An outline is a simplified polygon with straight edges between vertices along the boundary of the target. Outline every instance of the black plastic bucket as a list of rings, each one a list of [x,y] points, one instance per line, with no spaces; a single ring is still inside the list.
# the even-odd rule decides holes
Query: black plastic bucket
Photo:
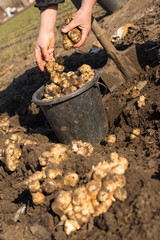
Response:
[[[106,116],[98,83],[99,76],[98,71],[94,70],[95,72],[95,77],[91,81],[81,88],[72,93],[66,95],[52,100],[41,100],[43,96],[44,92],[45,85],[40,88],[34,93],[32,98],[33,102],[40,106],[44,114],[52,128],[58,139],[61,143],[68,144],[73,140],[80,140],[91,143],[94,145],[102,140],[106,135],[108,131],[108,122]]]
[[[123,6],[126,1],[127,0],[98,0],[98,2],[105,10],[110,12],[111,13],[115,12],[117,10]]]

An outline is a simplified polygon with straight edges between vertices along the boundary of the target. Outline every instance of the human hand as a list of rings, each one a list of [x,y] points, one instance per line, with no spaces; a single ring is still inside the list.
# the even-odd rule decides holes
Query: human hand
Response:
[[[91,29],[91,25],[92,11],[94,6],[96,2],[96,0],[71,0],[72,2],[78,10],[73,20],[66,26],[62,29],[62,32],[66,33],[76,27],[79,27],[77,28],[81,29],[82,33],[81,39],[78,43],[73,46],[75,47],[79,47],[86,41],[88,34],[89,33]]]
[[[47,61],[54,60],[54,30],[56,22],[57,9],[57,5],[54,5],[50,7],[41,12],[40,23],[40,28],[38,37],[36,42],[35,49],[35,55],[37,63],[42,72],[43,70],[44,72],[43,60]]]
[[[44,72],[43,60],[47,61],[47,62],[51,60],[55,60],[54,57],[54,34],[46,34],[40,33],[37,40],[35,47],[35,54],[36,60],[38,65],[42,72],[43,70]]]
[[[87,12],[89,11],[84,11],[80,8],[77,12],[74,18],[69,24],[65,26],[62,30],[63,33],[67,33],[68,32],[74,28],[78,27],[81,31],[82,35],[81,36],[81,40],[73,46],[76,48],[80,47],[86,40],[89,32],[90,32],[91,28],[91,13]]]

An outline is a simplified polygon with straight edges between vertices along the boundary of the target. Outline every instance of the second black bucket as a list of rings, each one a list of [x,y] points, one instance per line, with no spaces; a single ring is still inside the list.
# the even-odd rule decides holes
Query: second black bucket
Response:
[[[98,0],[98,3],[107,11],[111,13],[115,12],[117,10],[123,6],[126,1],[127,0]]]
[[[87,84],[81,88],[74,92],[64,96],[50,100],[42,100],[44,92],[45,86],[43,86],[37,90],[34,94],[32,98],[33,102],[40,106],[44,114],[52,128],[58,139],[61,143],[68,144],[73,140],[81,140],[85,142],[89,142],[94,145],[101,142],[101,141],[106,135],[108,131],[108,122],[106,116],[98,83],[99,76],[98,71],[94,70],[95,72],[95,77]]]

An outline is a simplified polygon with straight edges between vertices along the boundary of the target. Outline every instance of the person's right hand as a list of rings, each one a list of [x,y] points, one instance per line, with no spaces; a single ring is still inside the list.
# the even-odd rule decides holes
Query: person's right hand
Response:
[[[54,57],[54,33],[52,32],[53,33],[40,32],[38,37],[37,40],[35,47],[35,54],[36,60],[38,65],[42,72],[43,70],[44,72],[43,60],[47,61],[47,62],[51,60],[55,60]]]
[[[35,55],[37,63],[39,67],[42,71],[44,71],[43,60],[47,61],[54,60],[54,31],[56,22],[57,10],[57,5],[52,5],[52,6],[46,9],[41,12],[40,21],[40,28],[38,37],[36,42],[35,49]]]

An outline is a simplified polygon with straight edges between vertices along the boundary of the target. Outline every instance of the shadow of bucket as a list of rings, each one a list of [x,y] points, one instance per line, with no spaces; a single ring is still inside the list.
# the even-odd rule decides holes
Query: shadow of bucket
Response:
[[[41,100],[43,96],[45,88],[45,85],[38,89],[32,96],[32,100],[35,104],[39,105],[58,139],[60,143],[69,144],[73,140],[81,140],[84,142],[89,142],[94,145],[101,142],[108,132],[108,122],[106,116],[98,83],[99,76],[98,71],[94,70],[95,72],[95,77],[91,81],[81,88],[72,93],[66,95],[52,100]]]

